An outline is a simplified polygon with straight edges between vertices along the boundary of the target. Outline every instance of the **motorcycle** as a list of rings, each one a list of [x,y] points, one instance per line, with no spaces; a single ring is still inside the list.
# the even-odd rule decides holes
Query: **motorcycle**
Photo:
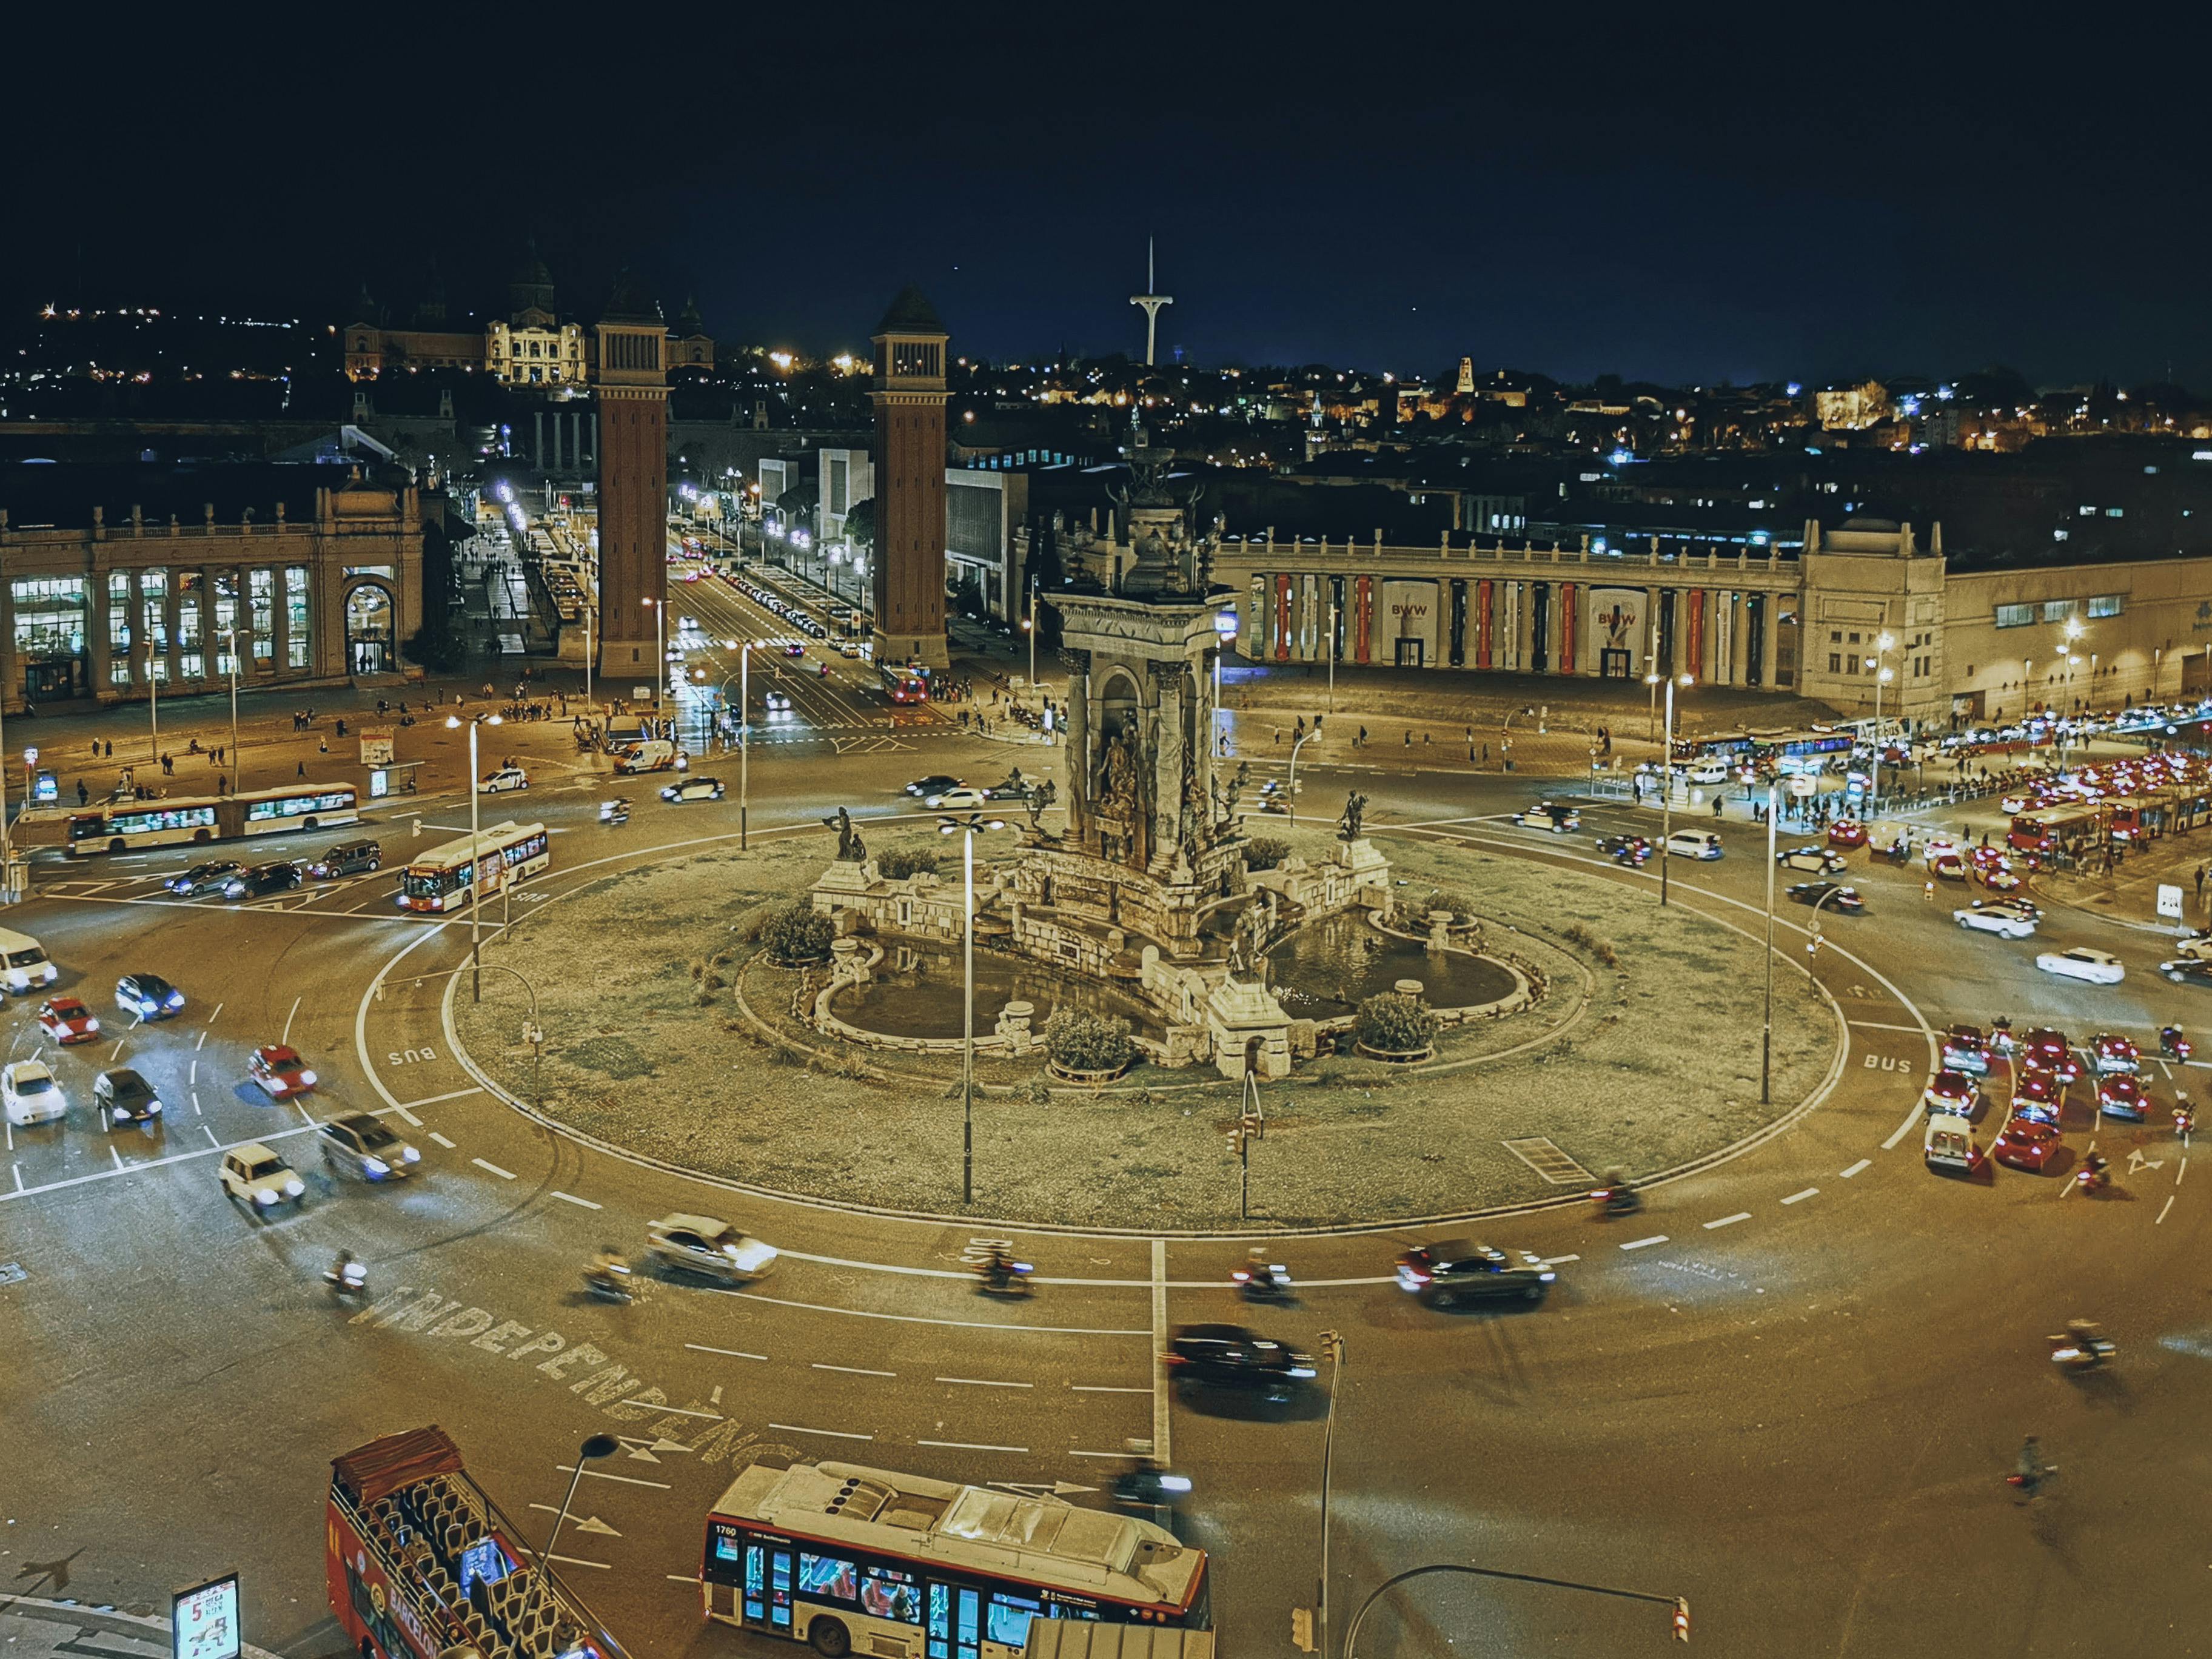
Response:
[[[1232,1282],[1239,1286],[1245,1299],[1254,1302],[1284,1302],[1291,1299],[1291,1280],[1285,1267],[1279,1264],[1269,1264],[1259,1268],[1239,1268],[1231,1273]]]
[[[1605,1218],[1632,1215],[1640,1212],[1644,1205],[1640,1194],[1632,1188],[1623,1186],[1608,1186],[1594,1190],[1590,1194],[1591,1200]]]
[[[2086,1196],[2110,1187],[2111,1179],[2109,1170],[2102,1167],[2094,1167],[2085,1164],[2074,1177],[2077,1186]]]
[[[600,822],[611,827],[627,824],[629,814],[628,800],[617,799],[601,803],[599,815]]]
[[[335,1296],[342,1298],[363,1295],[366,1288],[366,1266],[356,1259],[345,1256],[325,1271],[323,1277]]]
[[[2051,1361],[2063,1369],[2074,1370],[2087,1370],[2098,1368],[2117,1355],[2117,1345],[2107,1339],[2094,1336],[2081,1338],[2069,1334],[2056,1334],[2046,1339],[2052,1345]]]
[[[627,1304],[635,1299],[634,1269],[625,1262],[607,1262],[595,1265],[584,1272],[583,1279],[588,1292],[599,1300],[617,1304]]]
[[[1123,1472],[1112,1481],[1110,1494],[1115,1503],[1133,1506],[1175,1506],[1193,1490],[1190,1479],[1155,1464],[1146,1463]]]
[[[1031,1280],[1034,1269],[1031,1264],[1018,1261],[1000,1264],[987,1261],[977,1265],[978,1286],[981,1293],[1013,1297],[1024,1297],[1034,1293]]]
[[[2193,1054],[2193,1044],[2179,1026],[2167,1026],[2160,1031],[2160,1053],[2166,1058],[2185,1062]]]

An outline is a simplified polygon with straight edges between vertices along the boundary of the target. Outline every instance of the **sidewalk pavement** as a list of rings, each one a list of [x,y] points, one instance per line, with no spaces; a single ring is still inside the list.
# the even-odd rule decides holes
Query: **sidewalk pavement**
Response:
[[[168,1659],[173,1650],[171,1620],[116,1609],[21,1596],[0,1595],[0,1650],[10,1659]],[[242,1650],[247,1659],[278,1659],[267,1650],[247,1643]]]

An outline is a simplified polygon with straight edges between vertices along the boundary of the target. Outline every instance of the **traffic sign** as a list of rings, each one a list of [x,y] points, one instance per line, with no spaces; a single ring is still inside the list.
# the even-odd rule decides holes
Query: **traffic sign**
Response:
[[[2160,884],[2158,887],[2156,909],[2158,915],[2179,921],[2184,918],[2184,889],[2177,884]]]

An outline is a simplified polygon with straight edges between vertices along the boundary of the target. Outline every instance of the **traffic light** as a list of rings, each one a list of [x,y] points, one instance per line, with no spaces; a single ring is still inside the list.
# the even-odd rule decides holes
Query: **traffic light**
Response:
[[[1688,1643],[1690,1632],[1690,1610],[1686,1598],[1678,1597],[1674,1599],[1672,1628],[1674,1640]]]
[[[1315,1613],[1312,1608],[1301,1607],[1292,1608],[1292,1638],[1294,1646],[1302,1652],[1311,1653],[1316,1651],[1315,1635]]]

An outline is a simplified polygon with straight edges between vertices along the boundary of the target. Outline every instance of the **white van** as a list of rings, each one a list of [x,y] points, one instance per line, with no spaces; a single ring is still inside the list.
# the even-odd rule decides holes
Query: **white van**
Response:
[[[1717,860],[1723,856],[1723,849],[1717,836],[1709,831],[1684,830],[1672,832],[1667,838],[1666,851],[1669,856],[1688,858],[1704,860]]]
[[[1984,1157],[1975,1139],[1969,1120],[1944,1113],[1933,1113],[1927,1119],[1923,1134],[1923,1158],[1928,1169],[1939,1172],[1973,1175],[1980,1170]]]
[[[0,928],[0,988],[10,994],[23,995],[52,984],[58,977],[58,969],[35,939],[20,933]]]
[[[648,739],[634,745],[616,757],[614,771],[619,775],[631,775],[669,769],[685,769],[689,759],[678,750],[674,744],[665,739]]]

